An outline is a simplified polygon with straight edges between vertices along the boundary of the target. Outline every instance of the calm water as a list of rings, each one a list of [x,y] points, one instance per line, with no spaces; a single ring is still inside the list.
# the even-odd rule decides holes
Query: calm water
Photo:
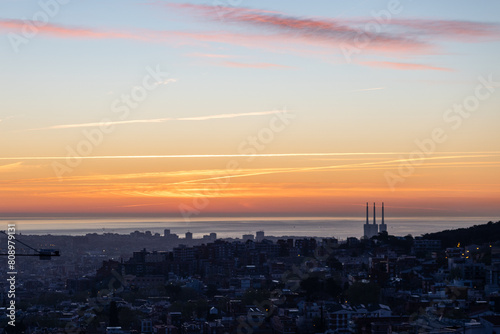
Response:
[[[107,232],[127,234],[136,230],[163,234],[163,229],[170,229],[172,233],[181,235],[190,230],[196,238],[215,231],[219,237],[240,237],[244,234],[255,234],[256,231],[263,230],[266,235],[279,236],[291,235],[296,236],[314,236],[321,237],[332,236],[342,239],[352,236],[357,237],[362,236],[364,220],[353,218],[312,218],[308,217],[264,218],[194,218],[188,222],[175,218],[108,218],[78,219],[70,218],[66,219],[58,218],[52,219],[44,218],[36,219],[2,218],[0,224],[0,230],[6,230],[8,222],[16,222],[17,233],[30,234],[77,235],[84,235],[88,233],[100,233]],[[494,218],[482,217],[435,217],[411,218],[406,217],[386,219],[389,234],[401,236],[409,234],[416,236],[426,233],[471,226],[499,220]]]

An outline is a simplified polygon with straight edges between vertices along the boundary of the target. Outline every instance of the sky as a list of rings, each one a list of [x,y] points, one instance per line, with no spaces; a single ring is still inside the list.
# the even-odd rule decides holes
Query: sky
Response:
[[[0,2],[0,214],[4,216],[170,216],[179,217],[228,216],[364,216],[365,202],[385,203],[386,216],[471,216],[498,219],[500,215],[500,109],[500,22],[498,1],[311,1],[211,0],[207,1],[61,0],[7,0]]]

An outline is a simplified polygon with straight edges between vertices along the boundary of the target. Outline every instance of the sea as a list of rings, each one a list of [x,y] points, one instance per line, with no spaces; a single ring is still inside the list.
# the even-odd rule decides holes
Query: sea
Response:
[[[15,224],[16,234],[37,235],[84,235],[90,233],[109,233],[128,234],[135,231],[145,232],[149,231],[163,235],[165,228],[182,237],[188,231],[192,233],[194,238],[199,238],[212,232],[217,233],[217,238],[241,238],[243,234],[254,234],[258,231],[264,231],[265,235],[274,236],[335,237],[341,240],[351,237],[362,237],[364,219],[349,217],[242,217],[235,218],[221,217],[212,217],[208,218],[198,217],[187,220],[176,218],[34,218],[17,218],[1,217],[0,222],[0,230],[6,230],[8,224]],[[410,234],[415,237],[428,233],[451,229],[464,228],[500,220],[487,217],[392,217],[385,220],[390,235],[405,236]]]

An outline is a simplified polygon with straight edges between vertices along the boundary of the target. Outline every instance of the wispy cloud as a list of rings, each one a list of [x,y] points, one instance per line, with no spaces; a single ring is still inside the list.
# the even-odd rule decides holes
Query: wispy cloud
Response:
[[[17,170],[20,166],[21,168],[22,162],[18,162],[14,163],[5,165],[1,165],[0,168],[0,173],[5,172],[9,172],[15,170]]]
[[[383,23],[381,31],[367,31],[363,27],[374,22],[374,18],[353,18],[345,19],[322,17],[300,17],[274,11],[236,7],[230,7],[190,4],[167,4],[158,1],[157,5],[186,12],[193,17],[204,19],[231,27],[231,32],[235,34],[241,28],[239,41],[232,42],[241,45],[245,43],[255,42],[255,35],[260,35],[261,41],[260,45],[267,48],[274,48],[295,43],[301,45],[305,45],[332,50],[342,44],[355,45],[362,33],[362,39],[369,42],[364,44],[363,49],[368,52],[419,54],[433,54],[441,51],[436,42],[440,40],[452,40],[471,43],[500,39],[500,25],[495,23],[452,20],[428,19],[393,19]],[[274,45],[268,45],[269,40],[278,36],[281,40],[276,40]],[[255,29],[250,30],[253,35],[246,36],[248,32],[248,27]],[[296,53],[302,51],[295,49]]]
[[[200,121],[220,119],[227,119],[243,117],[262,116],[287,112],[282,110],[272,110],[270,111],[239,113],[218,114],[212,115],[191,117],[169,118],[161,118],[151,119],[135,120],[115,121],[107,122],[106,124],[107,126],[116,125],[135,124],[154,123],[162,123],[176,121]],[[45,130],[56,129],[83,128],[92,127],[96,127],[104,125],[100,122],[94,122],[90,123],[86,123],[68,124],[56,125],[47,127],[24,130],[27,131]]]
[[[90,175],[68,177],[63,188],[55,177],[48,178],[0,181],[3,190],[16,191],[21,183],[27,186],[23,191],[28,191],[42,197],[61,197],[68,196],[82,198],[106,198],[119,196],[121,201],[125,197],[133,198],[134,202],[129,203],[130,207],[139,206],[149,206],[157,203],[141,203],[135,202],[139,197],[146,198],[190,198],[200,196],[205,198],[207,189],[217,184],[218,191],[209,193],[213,197],[273,197],[278,190],[281,196],[295,196],[299,197],[316,195],[321,196],[331,195],[332,190],[341,191],[343,197],[347,192],[368,191],[379,191],[387,187],[374,184],[360,183],[355,186],[348,182],[323,183],[311,182],[277,183],[255,182],[255,178],[286,173],[342,173],[348,171],[362,171],[385,170],[389,168],[398,168],[400,159],[386,157],[383,161],[372,161],[372,157],[367,156],[365,162],[361,162],[309,167],[295,167],[291,166],[247,169],[243,168],[229,172],[223,169],[193,170],[162,172],[150,172],[126,174]],[[446,156],[433,156],[425,158],[426,164],[418,168],[424,169],[449,168],[469,168],[473,167],[498,168],[500,161],[485,161],[484,157],[499,156],[490,154],[450,154]],[[455,184],[439,191],[445,193],[459,192],[484,193],[484,189],[473,184],[459,185]],[[428,193],[430,189],[424,185],[411,190],[412,194],[419,193]],[[227,183],[227,187],[220,187],[220,180],[234,179],[234,182]],[[490,187],[489,193],[499,193],[499,188]],[[240,180],[253,179],[253,182]]]
[[[274,110],[270,111],[255,112],[243,113],[238,113],[222,114],[205,116],[195,117],[177,118],[174,120],[185,121],[197,121],[206,120],[217,119],[236,118],[240,117],[257,116],[262,116],[266,115],[275,114],[286,113],[286,111],[280,110]]]
[[[280,68],[284,69],[293,67],[284,65],[265,62],[254,63],[242,62],[241,61],[227,60],[237,57],[232,55],[218,54],[191,53],[187,56],[206,59],[210,60],[211,65],[227,67],[238,68],[248,68],[267,69]]]
[[[174,184],[192,183],[210,181],[222,179],[228,179],[263,175],[287,173],[315,172],[337,170],[354,170],[379,169],[381,168],[386,169],[392,167],[397,168],[401,162],[442,160],[457,159],[483,158],[488,157],[497,157],[497,155],[482,155],[472,154],[470,155],[435,156],[424,157],[426,158],[400,159],[394,159],[383,161],[354,163],[350,164],[340,164],[325,166],[305,167],[295,168],[297,167],[277,168],[272,170],[260,171],[245,174],[233,175],[218,176],[207,178],[178,182]],[[485,165],[498,166],[499,162],[475,162],[474,166]],[[445,168],[462,166],[463,162],[458,161],[453,163],[443,164]],[[469,165],[465,167],[471,167],[470,163]]]
[[[162,206],[166,204],[162,203],[154,203],[152,204],[139,204],[123,205],[117,206],[115,207],[126,208],[138,207],[153,206]]]
[[[319,157],[342,156],[382,156],[401,155],[408,154],[408,152],[357,152],[313,153],[279,153],[257,154],[196,154],[174,155],[127,155],[93,156],[82,156],[78,159],[87,159],[91,160],[96,159],[155,159],[178,158],[184,159],[201,158],[234,158],[257,157]],[[469,157],[472,155],[476,156],[481,153],[480,157],[495,157],[500,155],[500,151],[472,151],[470,152],[440,152],[435,155],[443,156],[454,155],[465,155]],[[24,157],[0,157],[0,160],[13,160],[17,161],[30,160],[63,160],[68,158],[65,156],[26,156]],[[393,160],[393,162],[408,161],[410,160]]]
[[[352,23],[354,22],[336,20],[328,18],[305,18],[292,16],[281,13],[247,8],[213,6],[207,5],[181,4],[167,4],[168,7],[187,11],[189,13],[196,13],[209,20],[220,22],[220,15],[224,17],[224,22],[244,24],[250,26],[262,29],[266,35],[262,35],[262,37],[268,37],[270,33],[282,36],[284,35],[294,41],[300,40],[309,42],[314,41],[319,41],[325,44],[339,43],[352,41],[359,38],[360,31],[358,26],[360,22]],[[370,40],[371,44],[370,48],[374,47],[379,48],[387,48],[393,50],[420,51],[429,49],[431,46],[426,42],[413,38],[409,38],[402,34],[396,34],[364,32],[364,37]]]
[[[270,63],[246,63],[231,61],[226,61],[221,63],[221,65],[228,67],[241,68],[258,68],[262,69],[267,68],[293,68],[290,66],[282,65]]]
[[[498,23],[484,22],[478,22],[459,20],[443,20],[421,19],[396,19],[391,20],[390,24],[396,27],[399,26],[409,30],[407,31],[417,35],[422,33],[431,36],[455,39],[466,42],[477,42],[490,39],[497,40],[500,36],[500,26]]]
[[[15,118],[20,117],[24,117],[20,115],[15,115],[17,116],[9,116],[2,118],[0,118],[0,122],[2,122]]]
[[[221,59],[221,58],[225,59],[229,58],[233,58],[235,56],[230,55],[220,54],[199,53],[190,53],[186,55],[190,57],[207,58],[212,58]]]
[[[394,62],[382,61],[367,61],[359,63],[361,64],[373,67],[378,67],[395,69],[400,70],[425,70],[446,71],[454,71],[449,68],[432,66],[423,64],[407,63]]]
[[[219,24],[218,30],[210,32],[138,30],[124,29],[105,30],[85,27],[76,27],[53,24],[38,25],[38,33],[58,38],[91,39],[126,39],[180,45],[197,45],[208,46],[208,43],[220,43],[236,45],[244,47],[265,49],[269,51],[290,52],[305,54],[325,55],[339,51],[339,45],[353,43],[359,39],[362,32],[363,40],[369,40],[364,47],[365,51],[378,53],[431,54],[442,51],[435,43],[440,40],[454,40],[469,43],[500,39],[500,25],[496,23],[450,20],[414,19],[394,19],[384,23],[382,31],[378,32],[362,30],[364,25],[373,22],[373,18],[357,18],[343,19],[323,17],[301,17],[273,11],[235,7],[187,4],[167,4],[158,1],[157,5],[184,11],[189,15]],[[0,31],[14,31],[21,32],[26,22],[14,19],[0,19]],[[190,56],[210,58],[229,58],[229,56],[206,53],[198,53]],[[220,20],[221,14],[225,20]],[[219,29],[222,23],[224,29]]]
[[[71,38],[98,39],[133,39],[141,40],[145,39],[138,34],[122,31],[105,31],[86,28],[74,27],[58,25],[46,23],[42,25],[36,24],[38,33],[54,36],[54,37]],[[12,19],[0,19],[0,30],[16,31],[20,31],[26,27],[26,22],[22,20]]]

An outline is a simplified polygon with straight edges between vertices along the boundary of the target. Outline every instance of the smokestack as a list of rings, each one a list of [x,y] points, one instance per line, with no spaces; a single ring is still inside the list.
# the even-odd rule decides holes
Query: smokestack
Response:
[[[382,203],[382,224],[384,224],[384,203]]]
[[[375,203],[374,201],[373,210],[373,224],[376,225],[376,212]]]
[[[368,201],[366,204],[366,224],[369,224],[369,214]]]

